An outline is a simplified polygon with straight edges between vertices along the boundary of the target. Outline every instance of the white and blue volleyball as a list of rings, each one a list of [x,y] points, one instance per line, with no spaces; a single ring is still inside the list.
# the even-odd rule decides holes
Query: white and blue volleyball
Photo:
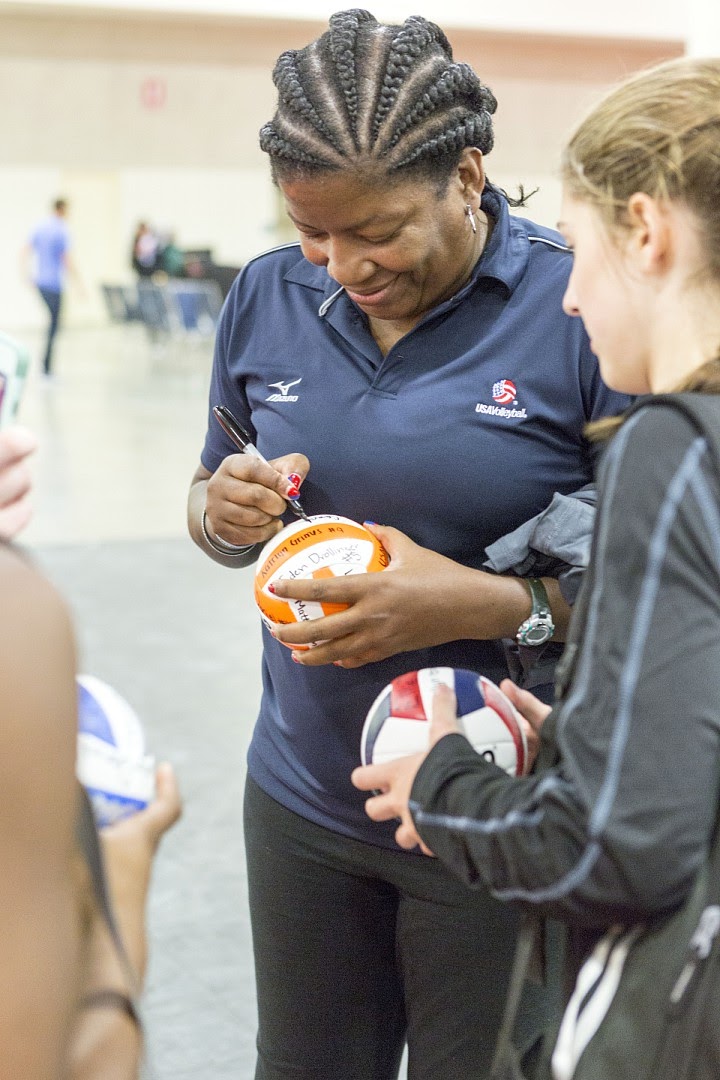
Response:
[[[155,759],[146,753],[143,728],[137,713],[115,689],[95,676],[83,674],[77,676],[78,704],[78,737],[77,776],[88,793],[98,826],[102,827],[120,820],[144,808],[153,797],[155,788]]]
[[[363,764],[383,763],[428,749],[433,697],[438,684],[445,684],[454,690],[457,700],[457,715],[460,729],[477,752],[513,776],[521,776],[525,771],[527,759],[527,742],[522,721],[511,702],[493,682],[485,677],[469,670],[437,667],[409,672],[394,679],[378,696],[368,712],[361,737],[361,757]]]

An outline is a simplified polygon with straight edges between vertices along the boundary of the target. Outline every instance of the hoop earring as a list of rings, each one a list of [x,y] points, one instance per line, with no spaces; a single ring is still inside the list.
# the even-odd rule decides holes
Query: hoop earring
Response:
[[[469,220],[473,233],[476,234],[477,232],[477,227],[475,219],[475,213],[472,207],[469,203],[465,203],[465,212]]]

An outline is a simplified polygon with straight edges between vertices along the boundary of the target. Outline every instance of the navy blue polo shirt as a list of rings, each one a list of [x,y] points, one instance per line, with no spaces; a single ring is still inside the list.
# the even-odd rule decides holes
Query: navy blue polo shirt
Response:
[[[481,568],[486,546],[545,508],[556,492],[571,493],[592,479],[592,457],[581,431],[589,420],[625,409],[628,399],[605,388],[580,320],[565,316],[560,307],[572,259],[557,233],[508,213],[506,200],[488,187],[481,206],[495,220],[492,235],[466,287],[430,312],[383,357],[370,332],[365,316],[325,272],[305,260],[297,243],[267,252],[245,266],[227,298],[218,331],[209,405],[225,403],[254,434],[258,448],[268,459],[290,452],[306,453],[312,467],[301,491],[307,513],[331,513],[393,525],[419,543],[467,565]],[[359,740],[366,712],[378,692],[396,675],[419,667],[441,665],[471,668],[497,681],[508,675],[500,642],[461,641],[398,656],[351,671],[329,666],[305,669],[291,661],[290,651],[264,632],[263,697],[248,757],[249,771],[261,788],[289,809],[346,835],[394,847],[393,827],[373,825],[363,812],[364,796],[352,787],[349,773],[359,762]],[[234,448],[211,415],[201,463],[212,473]]]

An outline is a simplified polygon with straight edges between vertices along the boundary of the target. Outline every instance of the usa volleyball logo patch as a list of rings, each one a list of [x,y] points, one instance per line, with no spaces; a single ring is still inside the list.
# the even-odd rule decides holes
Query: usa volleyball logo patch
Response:
[[[503,379],[494,383],[492,389],[492,397],[495,402],[499,404],[508,404],[516,399],[516,386],[511,380]]]
[[[517,391],[515,383],[508,379],[502,379],[492,383],[492,394],[493,404],[478,402],[475,407],[475,412],[484,415],[502,418],[504,420],[522,420],[527,419],[527,413],[525,407],[518,406],[516,395]]]

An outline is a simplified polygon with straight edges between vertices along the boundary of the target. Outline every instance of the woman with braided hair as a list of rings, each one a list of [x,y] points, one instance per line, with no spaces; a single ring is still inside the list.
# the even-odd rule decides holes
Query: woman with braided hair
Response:
[[[523,662],[536,693],[547,695],[576,580],[564,563],[547,559],[532,595],[546,594],[544,613],[532,611],[529,587],[517,574],[488,572],[486,548],[591,481],[592,463],[582,432],[587,421],[622,410],[628,399],[605,389],[581,324],[560,312],[571,259],[558,234],[508,213],[509,198],[485,178],[484,158],[492,150],[495,98],[467,65],[456,62],[444,32],[418,16],[398,26],[381,25],[365,10],[334,14],[326,33],[301,50],[282,53],[274,70],[278,109],[259,137],[301,241],[261,255],[243,268],[226,302],[217,337],[209,405],[226,404],[250,430],[266,461],[237,453],[212,416],[189,498],[189,529],[207,555],[228,567],[249,565],[282,524],[292,484],[301,484],[305,510],[390,523],[372,527],[392,557],[388,573],[278,585],[277,594],[337,599],[349,608],[316,623],[264,631],[263,696],[250,750],[245,806],[246,844],[259,1014],[257,1080],[394,1080],[407,1039],[411,1080],[480,1080],[487,1072],[516,936],[516,913],[481,890],[470,893],[435,861],[397,847],[392,826],[370,823],[350,778],[367,709],[389,680],[413,667],[470,667],[498,682],[508,674],[508,659]],[[533,1045],[545,1023],[545,994],[532,986],[523,1011],[522,1046]],[[533,646],[505,648],[523,623],[556,638],[532,666]],[[308,652],[281,644],[304,645],[316,637],[322,643]]]

